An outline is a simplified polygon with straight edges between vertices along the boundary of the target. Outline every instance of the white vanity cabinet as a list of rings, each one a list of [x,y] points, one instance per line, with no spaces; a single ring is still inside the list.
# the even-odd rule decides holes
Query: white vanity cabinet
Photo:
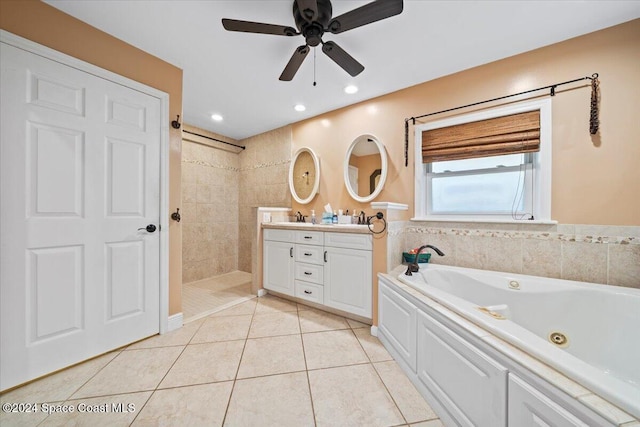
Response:
[[[292,243],[294,236],[292,231],[288,230],[265,230],[264,234],[263,251],[263,284],[264,288],[269,289],[285,294],[290,295],[294,295],[294,244]]]
[[[370,234],[339,232],[332,232],[280,229],[265,229],[263,247],[263,288],[292,296],[368,318],[372,318],[372,239]]]

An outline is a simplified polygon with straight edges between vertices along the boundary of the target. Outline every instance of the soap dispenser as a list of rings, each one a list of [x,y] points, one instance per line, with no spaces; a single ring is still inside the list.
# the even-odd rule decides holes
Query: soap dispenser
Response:
[[[332,224],[337,224],[338,222],[338,216],[335,210],[333,213],[332,222]]]
[[[314,210],[311,210],[311,222],[312,224],[316,224],[317,222],[315,212]]]

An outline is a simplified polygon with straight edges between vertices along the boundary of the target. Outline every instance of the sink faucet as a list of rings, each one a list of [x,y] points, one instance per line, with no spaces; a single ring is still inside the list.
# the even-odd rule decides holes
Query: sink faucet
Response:
[[[419,271],[419,267],[418,262],[419,256],[423,249],[427,248],[431,248],[432,249],[440,256],[444,256],[445,254],[440,250],[434,246],[430,245],[422,245],[418,250],[415,256],[415,258],[413,262],[409,264],[405,273],[405,275],[410,276],[414,273]]]
[[[305,220],[306,216],[305,216],[299,211],[298,210],[295,216],[296,216],[296,222],[302,222],[302,223],[306,222]]]
[[[366,224],[366,216],[364,211],[360,211],[360,214],[358,216],[358,224]]]

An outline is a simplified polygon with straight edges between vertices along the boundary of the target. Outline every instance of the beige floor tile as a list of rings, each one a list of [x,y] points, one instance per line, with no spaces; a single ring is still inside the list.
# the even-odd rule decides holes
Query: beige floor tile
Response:
[[[255,314],[253,318],[249,332],[249,338],[253,338],[282,335],[299,334],[300,332],[297,310],[294,312],[276,312],[265,314]]]
[[[358,329],[354,329],[353,331],[370,359],[373,362],[393,360],[393,358],[382,344],[377,337],[372,336],[369,329],[360,328]]]
[[[359,365],[317,370],[308,372],[316,419],[317,426],[387,426],[400,425],[405,423],[403,418],[371,364]]]
[[[30,408],[30,412],[20,412],[16,406],[10,410],[15,410],[15,412],[5,412],[4,410],[0,411],[0,426],[5,427],[15,427],[36,426],[40,423],[47,417],[47,413],[43,412],[38,403],[38,412],[33,412]],[[24,401],[19,402],[11,402],[14,403],[24,403]],[[45,404],[50,402],[41,402]]]
[[[314,332],[334,330],[345,329],[349,329],[349,325],[344,317],[338,316],[321,310],[311,309],[309,310],[299,311],[300,327],[302,332]]]
[[[146,392],[123,394],[76,400],[65,401],[63,405],[68,405],[74,407],[74,412],[64,413],[54,413],[48,416],[40,426],[106,426],[129,426],[133,421],[150,397],[152,392]]]
[[[232,388],[233,382],[197,385],[161,390],[156,390],[134,422],[132,426],[221,426],[223,421]]]
[[[211,317],[207,318],[192,339],[191,344],[210,342],[229,341],[242,339],[246,339],[252,317],[251,315],[245,315],[243,316]]]
[[[307,364],[307,369],[316,369],[370,362],[368,358],[351,330],[339,330],[337,331],[330,331],[304,334],[302,335],[306,360]]]
[[[303,350],[301,336],[298,334],[291,335],[253,339],[247,340],[242,359],[238,373],[238,378],[245,378],[301,371],[305,371],[306,367]]]
[[[123,351],[95,376],[75,393],[72,395],[72,399],[151,390],[155,389],[185,347],[176,346],[146,349]]]
[[[374,367],[378,373],[407,422],[412,423],[439,418],[409,380],[395,361],[388,361],[386,362],[374,363]]]
[[[270,295],[266,295],[266,296],[258,298],[255,314],[263,314],[277,312],[284,312],[297,311],[298,309],[296,303],[288,300]]]
[[[257,298],[235,305],[234,306],[213,314],[210,316],[213,317],[227,316],[248,315],[253,315],[257,304]]]
[[[301,372],[246,379],[236,381],[229,405],[224,426],[276,426],[281,427],[290,426],[295,427],[314,426],[314,420],[306,372]]]
[[[159,388],[165,388],[231,380],[235,379],[245,343],[243,340],[211,343],[195,344],[187,346],[160,384]]]
[[[205,320],[202,319],[184,324],[181,328],[161,335],[156,335],[131,345],[125,350],[148,348],[175,346],[182,346],[187,345]]]
[[[364,323],[362,323],[348,318],[346,319],[349,325],[352,329],[366,328],[370,328],[372,326]]]
[[[7,402],[17,403],[22,402],[34,402],[38,403],[64,401],[72,396],[72,394],[102,369],[118,355],[121,351],[117,351],[106,354],[35,381],[12,391],[0,395],[0,402],[4,403]]]

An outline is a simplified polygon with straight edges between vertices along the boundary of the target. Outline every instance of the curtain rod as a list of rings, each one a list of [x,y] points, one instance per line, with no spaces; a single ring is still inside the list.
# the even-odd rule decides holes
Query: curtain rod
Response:
[[[186,133],[204,138],[218,142],[236,147],[241,149],[243,150],[247,147],[239,145],[220,140],[215,138],[193,132],[186,130],[183,129],[183,132]]]
[[[443,110],[405,119],[405,167],[408,167],[408,126],[410,120],[414,126],[417,119],[431,116],[453,111],[479,105],[517,96],[543,90],[550,89],[549,96],[555,96],[555,91],[558,86],[560,86],[585,80],[597,81],[599,74],[595,73],[590,77],[584,77],[550,85],[513,94],[503,96],[491,99]]]

